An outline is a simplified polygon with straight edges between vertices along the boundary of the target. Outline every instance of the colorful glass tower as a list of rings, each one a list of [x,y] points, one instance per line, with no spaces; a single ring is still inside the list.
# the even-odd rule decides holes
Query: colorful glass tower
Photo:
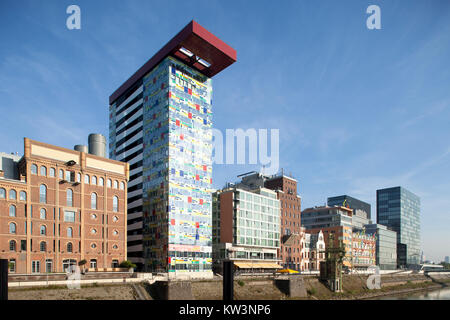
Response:
[[[139,198],[140,202],[129,215],[129,237],[133,242],[128,245],[144,271],[151,271],[175,273],[196,272],[211,273],[212,231],[211,195],[212,191],[212,77],[225,68],[236,61],[236,51],[195,22],[193,20],[110,97],[110,156],[119,160],[131,160],[135,165],[137,182],[133,184],[131,171],[129,185],[138,186],[140,190],[133,188],[129,194],[129,201]],[[127,132],[133,135],[127,142]],[[130,110],[127,117],[126,111],[128,104]],[[135,111],[139,104],[142,111]],[[128,123],[131,127],[124,130]],[[136,228],[136,221],[141,228]]]

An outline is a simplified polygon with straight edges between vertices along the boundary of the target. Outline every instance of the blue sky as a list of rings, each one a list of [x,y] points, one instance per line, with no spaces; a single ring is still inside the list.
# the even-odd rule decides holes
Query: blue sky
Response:
[[[324,204],[328,196],[348,194],[372,204],[372,217],[376,216],[375,189],[401,185],[420,196],[422,203],[422,242],[426,257],[441,261],[450,251],[450,39],[450,2],[446,1],[181,1],[20,1],[1,0],[0,5],[0,33],[2,41],[0,48],[0,151],[23,153],[23,136],[72,149],[74,144],[87,143],[87,135],[92,132],[108,134],[108,96],[193,18],[237,50],[239,61],[214,78],[214,124],[216,128],[280,128],[280,164],[298,179],[303,208]],[[259,167],[238,165],[216,165],[214,169],[215,187],[220,188],[227,181],[236,181],[236,175]],[[67,30],[66,25],[66,7],[75,3],[81,7],[81,30]],[[371,3],[381,7],[381,30],[368,30],[366,9]]]

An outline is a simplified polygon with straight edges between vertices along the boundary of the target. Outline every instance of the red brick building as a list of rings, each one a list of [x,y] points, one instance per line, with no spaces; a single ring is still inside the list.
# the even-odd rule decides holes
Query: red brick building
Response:
[[[127,226],[126,211],[127,207],[126,198],[127,182],[129,174],[129,164],[108,159],[91,154],[58,147],[24,138],[24,156],[19,159],[3,156],[3,168],[13,172],[0,171],[0,258],[10,260],[10,272],[25,274],[32,273],[61,272],[82,260],[88,261],[85,267],[98,268],[114,267],[127,258],[126,236]]]

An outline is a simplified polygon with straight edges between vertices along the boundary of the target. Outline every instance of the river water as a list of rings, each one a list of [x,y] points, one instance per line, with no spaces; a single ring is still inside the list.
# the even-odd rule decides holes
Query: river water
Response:
[[[450,288],[444,288],[442,289],[434,290],[426,292],[413,293],[406,295],[387,296],[378,298],[376,299],[383,300],[450,300]]]

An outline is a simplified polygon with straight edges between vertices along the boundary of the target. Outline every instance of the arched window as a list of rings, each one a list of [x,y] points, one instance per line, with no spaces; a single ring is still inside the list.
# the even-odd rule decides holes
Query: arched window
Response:
[[[72,243],[69,242],[67,245],[67,252],[68,252],[72,253],[73,249]]]
[[[85,175],[85,179],[84,182],[85,184],[89,184],[90,183],[90,179],[89,175]]]
[[[107,182],[107,187],[110,188],[111,188],[112,183],[111,179],[108,179]]]
[[[65,170],[61,169],[59,171],[59,179],[64,179],[64,171]]]
[[[118,198],[119,197],[115,196],[113,198],[113,210],[114,212],[118,212]]]
[[[40,210],[40,219],[41,219],[45,220],[46,218],[46,209],[42,208]]]
[[[118,231],[117,230],[113,230],[113,235],[116,236],[118,235]]]
[[[14,223],[10,223],[9,226],[9,232],[12,234],[16,234],[16,224]]]
[[[12,240],[9,242],[10,250],[11,251],[16,251],[16,241]]]
[[[73,230],[70,226],[68,229],[67,227],[67,237],[71,237],[69,238],[73,237]]]
[[[118,187],[118,182],[119,181],[115,180],[113,186],[114,189],[117,189]]]
[[[37,165],[33,164],[31,166],[31,174],[37,174]]]
[[[44,241],[40,242],[40,250],[41,252],[45,252],[46,250],[46,243],[47,242]]]
[[[43,224],[40,228],[40,235],[46,235],[46,226],[44,225]]]
[[[16,217],[16,207],[14,205],[10,205],[9,210],[9,216],[12,217]]]
[[[96,193],[92,193],[91,196],[91,209],[97,209],[97,195]]]
[[[99,179],[99,186],[104,186],[104,180],[101,176]]]
[[[40,169],[40,175],[43,176],[47,176],[47,168],[45,166],[41,166]]]
[[[6,190],[4,188],[0,188],[0,199],[5,199],[6,197]]]
[[[92,185],[97,185],[97,178],[98,177],[94,176],[93,175],[92,179],[91,183],[92,181]]]
[[[120,182],[120,190],[124,190],[125,186],[124,182]]]
[[[113,222],[116,222],[120,219],[116,216],[113,217]]]
[[[67,206],[72,207],[73,207],[73,191],[71,189],[67,189]]]
[[[55,177],[56,172],[55,169],[56,168],[50,168],[49,171],[49,176],[51,177]]]
[[[47,201],[47,187],[45,185],[41,185],[39,191],[40,189],[40,203],[46,203]]]
[[[27,199],[27,195],[25,191],[20,191],[19,195],[19,199],[22,201],[26,201]]]
[[[17,192],[14,190],[10,190],[9,195],[9,199],[12,200],[16,200],[17,198]]]

